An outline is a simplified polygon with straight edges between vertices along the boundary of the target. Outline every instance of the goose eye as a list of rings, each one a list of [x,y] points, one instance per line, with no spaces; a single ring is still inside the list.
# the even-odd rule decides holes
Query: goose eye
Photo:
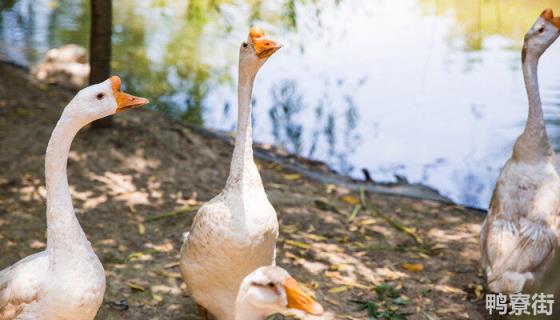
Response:
[[[96,96],[98,100],[102,100],[104,98],[104,94],[102,93],[98,93],[100,94],[96,94],[98,95]]]
[[[272,283],[268,283],[267,286],[272,289],[276,287],[275,286],[274,283],[270,282]]]
[[[245,48],[249,47],[248,46],[248,43],[245,43],[244,41],[243,46]]]
[[[537,30],[539,33],[543,33],[545,29],[544,26],[542,26],[537,29]]]

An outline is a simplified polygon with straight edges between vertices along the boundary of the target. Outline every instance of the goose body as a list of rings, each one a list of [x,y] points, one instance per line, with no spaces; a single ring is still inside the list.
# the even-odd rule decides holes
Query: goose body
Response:
[[[205,308],[219,319],[232,319],[232,310],[240,283],[245,276],[257,267],[269,265],[274,262],[276,241],[278,233],[278,226],[275,212],[265,198],[258,192],[249,192],[238,195],[233,195],[228,192],[223,192],[205,205],[199,210],[186,241],[184,242],[181,253],[181,271],[191,293],[196,302]],[[243,202],[256,203],[258,200],[260,210],[245,210]],[[246,221],[240,221],[235,217],[239,212],[243,213]]]
[[[560,177],[555,168],[555,155],[547,136],[539,93],[537,74],[538,60],[542,54],[560,35],[560,19],[553,17],[552,10],[547,8],[525,36],[522,58],[523,62],[523,71],[529,99],[529,114],[525,130],[516,141],[512,156],[506,163],[501,172],[494,191],[487,216],[481,231],[481,247],[483,264],[489,289],[494,292],[507,293],[514,293],[531,290],[542,276],[554,254],[560,238]]]
[[[253,28],[248,41],[243,43],[240,49],[238,95],[239,100],[238,125],[234,150],[228,179],[222,192],[200,208],[184,241],[181,251],[180,269],[183,277],[192,296],[198,304],[206,309],[219,320],[232,319],[237,294],[243,278],[259,267],[275,264],[275,245],[278,234],[278,225],[276,212],[268,200],[257,168],[253,160],[251,118],[251,97],[253,84],[258,70],[264,63],[280,46],[266,38],[261,29]]]
[[[52,134],[47,148],[45,160],[45,170],[47,193],[47,245],[46,250],[27,257],[0,272],[0,320],[90,320],[94,318],[102,302],[105,289],[105,275],[103,267],[81,227],[74,212],[66,174],[66,166],[68,154],[72,140],[81,127],[90,122],[122,110],[147,103],[147,100],[128,95],[120,91],[120,79],[116,76],[106,81],[81,90],[64,110]]]

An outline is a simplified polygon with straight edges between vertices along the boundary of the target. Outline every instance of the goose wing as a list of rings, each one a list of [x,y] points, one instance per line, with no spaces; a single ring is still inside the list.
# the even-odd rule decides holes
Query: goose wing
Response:
[[[24,258],[15,264],[1,271],[0,272],[0,320],[10,320],[14,319],[23,311],[24,307],[38,300],[43,279],[44,279],[48,270],[48,257],[46,251],[43,251]]]
[[[497,185],[492,196],[489,207],[488,214],[482,226],[480,241],[482,257],[485,267],[492,267],[496,261],[508,256],[514,249],[516,242],[517,229],[513,221],[511,214],[500,205],[499,186]]]
[[[492,226],[490,231],[488,244],[494,249],[494,255],[491,261],[494,277],[497,277],[507,271],[520,273],[531,272],[535,272],[548,261],[555,251],[557,244],[555,233],[546,225],[528,220],[522,221],[517,229],[511,222],[501,220],[496,220]]]
[[[545,221],[529,219],[528,216],[548,216],[547,214],[537,215],[527,215],[523,216],[515,215],[508,211],[502,201],[497,187],[491,201],[488,214],[481,232],[481,243],[482,255],[485,266],[490,268],[488,275],[488,283],[500,278],[507,272],[522,274],[538,272],[552,256],[557,246],[557,242],[555,232]]]

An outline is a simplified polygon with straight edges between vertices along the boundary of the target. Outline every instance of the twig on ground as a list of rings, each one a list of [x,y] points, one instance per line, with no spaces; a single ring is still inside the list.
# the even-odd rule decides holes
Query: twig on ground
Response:
[[[352,213],[351,220],[358,214],[359,210],[363,208],[364,211],[369,215],[373,217],[379,217],[383,219],[397,230],[406,234],[412,238],[417,244],[423,244],[423,241],[414,228],[406,226],[406,225],[396,218],[385,215],[378,211],[373,209],[368,209],[365,194],[364,188],[360,188],[360,204],[356,206],[356,207]]]
[[[200,207],[198,206],[186,206],[168,212],[160,215],[151,216],[144,219],[144,222],[151,222],[159,220],[177,216],[178,214],[191,212],[196,210]]]

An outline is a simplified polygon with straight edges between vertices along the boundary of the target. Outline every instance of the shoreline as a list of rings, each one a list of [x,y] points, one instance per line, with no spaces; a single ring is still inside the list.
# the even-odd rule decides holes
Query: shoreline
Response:
[[[276,152],[282,147],[276,145],[254,142],[254,156],[260,159],[277,163],[308,178],[324,184],[334,184],[343,186],[353,191],[360,191],[361,189],[383,195],[400,196],[423,200],[429,200],[459,206],[485,214],[487,210],[481,208],[462,205],[455,202],[449,198],[442,195],[440,191],[435,188],[419,183],[399,182],[371,182],[359,180],[339,173],[321,160],[309,159],[296,154],[285,152]],[[172,119],[207,137],[220,139],[232,143],[234,139],[231,132],[196,126],[174,118]],[[10,60],[3,56],[0,56],[0,63],[8,65],[26,72],[29,77],[33,77],[30,73],[31,68],[25,65],[19,64]],[[75,93],[75,91],[56,84],[43,83],[46,85],[55,87],[59,90]]]

